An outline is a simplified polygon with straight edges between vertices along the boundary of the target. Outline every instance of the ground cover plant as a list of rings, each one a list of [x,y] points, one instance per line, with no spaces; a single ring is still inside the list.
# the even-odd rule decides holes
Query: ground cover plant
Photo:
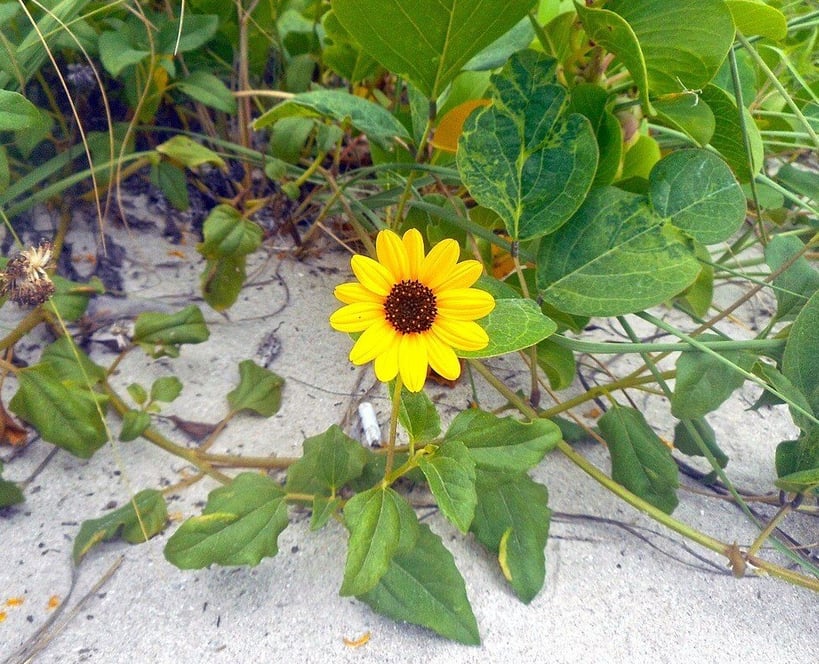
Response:
[[[315,531],[337,521],[350,533],[340,594],[358,598],[382,614],[429,628],[450,639],[473,645],[481,639],[460,572],[440,537],[421,521],[401,490],[406,480],[425,484],[443,517],[497,557],[498,568],[520,600],[528,603],[543,589],[550,516],[547,487],[531,478],[528,471],[559,453],[638,510],[724,559],[738,577],[756,570],[819,591],[819,564],[808,550],[785,541],[777,530],[794,511],[816,515],[819,482],[819,275],[816,269],[819,100],[816,61],[819,9],[816,3],[751,0],[541,2],[470,0],[346,0],[135,2],[28,2],[0,1],[0,211],[6,231],[0,286],[5,305],[24,311],[2,339],[4,380],[16,387],[1,413],[5,443],[23,445],[31,427],[46,442],[84,459],[106,444],[156,445],[197,469],[187,484],[207,476],[219,482],[201,513],[169,526],[165,491],[144,487],[123,507],[82,523],[73,546],[77,566],[103,541],[121,538],[136,545],[169,528],[165,557],[179,568],[256,564],[275,554],[292,505],[308,508]],[[177,210],[192,209],[201,221],[201,296],[216,312],[231,309],[245,284],[247,260],[268,238],[265,222],[273,209],[298,261],[321,233],[355,248],[351,282],[339,280],[325,333],[350,346],[350,362],[372,367],[392,403],[384,445],[371,450],[336,426],[307,438],[298,459],[237,457],[209,450],[228,420],[245,413],[268,418],[281,408],[283,378],[249,359],[240,363],[238,385],[226,397],[230,412],[204,444],[194,447],[165,437],[153,423],[163,404],[179,397],[183,385],[171,375],[117,393],[109,379],[127,353],[172,358],[210,336],[200,307],[140,314],[111,366],[97,365],[72,335],[90,300],[111,287],[99,280],[77,282],[54,272],[70,226],[69,213],[51,238],[26,237],[26,216],[38,205],[83,203],[97,209],[103,256],[105,228],[133,181],[147,181]],[[785,403],[800,434],[778,444],[770,495],[748,497],[730,480],[730,462],[707,419],[746,381],[762,388],[756,408]],[[686,456],[711,464],[696,480],[725,492],[760,531],[745,547],[718,539],[674,518]],[[507,414],[469,407],[445,424],[424,389],[430,372],[441,379],[485,381],[508,402]],[[771,314],[750,338],[733,339],[722,323],[758,292],[773,295]],[[633,353],[641,368],[576,391],[581,360]],[[664,440],[628,396],[635,389],[665,395],[676,423],[673,440]],[[506,354],[519,354],[531,377],[525,389],[505,384],[484,360]],[[34,364],[15,365],[14,346],[43,325],[56,335]],[[571,443],[590,436],[608,448],[610,474],[593,465]],[[26,498],[16,483],[0,479],[0,506],[10,507]],[[604,318],[620,333],[615,339],[590,338],[589,327]],[[715,302],[714,289],[730,281],[741,294],[729,304]],[[575,413],[594,402],[600,410],[595,426],[587,426]],[[775,505],[771,516],[759,519],[756,502]]]

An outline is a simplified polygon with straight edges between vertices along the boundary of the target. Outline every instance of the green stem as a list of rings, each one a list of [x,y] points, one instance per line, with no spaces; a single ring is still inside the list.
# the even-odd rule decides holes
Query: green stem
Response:
[[[752,373],[743,369],[721,355],[704,343],[692,337],[681,332],[664,321],[648,313],[642,312],[635,315],[681,339],[696,349],[704,352],[740,374],[748,380],[760,386],[785,402],[794,410],[805,416],[813,422],[819,424],[817,417],[810,413],[761,379]]]
[[[735,37],[742,45],[754,61],[757,67],[764,73],[768,80],[781,96],[808,133],[817,148],[819,148],[819,138],[810,123],[784,87],[775,73],[770,69],[765,61],[741,33],[737,31]]]
[[[554,334],[549,338],[558,345],[573,351],[586,353],[603,354],[617,354],[629,352],[693,352],[701,349],[688,344],[675,342],[669,343],[639,342],[634,343],[618,342],[591,342],[582,340],[572,339],[559,334]],[[773,352],[779,350],[785,346],[785,339],[755,339],[753,340],[723,340],[699,342],[699,345],[715,351],[729,351],[744,350]]]
[[[395,379],[394,388],[392,396],[392,408],[390,420],[389,437],[387,443],[387,455],[384,474],[384,483],[388,485],[388,479],[391,473],[394,463],[396,435],[397,431],[398,415],[401,401],[402,381],[400,374]]]

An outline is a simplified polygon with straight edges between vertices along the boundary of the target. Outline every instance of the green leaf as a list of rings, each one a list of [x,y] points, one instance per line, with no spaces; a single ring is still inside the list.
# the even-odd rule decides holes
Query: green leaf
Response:
[[[726,240],[734,234],[744,222],[746,210],[745,196],[740,186],[723,160],[709,151],[698,149],[687,149],[673,152],[657,163],[652,170],[649,179],[649,198],[658,215],[669,220],[676,226],[703,244],[712,244]]]
[[[463,67],[463,71],[484,71],[497,69],[503,66],[514,53],[526,49],[533,41],[535,34],[531,21],[528,16],[523,18],[509,30],[483,49],[469,60]]]
[[[714,457],[722,469],[728,464],[728,457],[718,446],[714,430],[704,417],[688,421],[689,426],[693,428],[704,444]],[[684,422],[680,422],[675,426],[674,435],[674,447],[687,456],[698,456],[705,457],[706,455],[692,433]]]
[[[379,72],[379,64],[364,52],[338,20],[334,11],[330,10],[322,18],[322,23],[325,33],[325,43],[321,55],[324,64],[332,69],[343,78],[352,83],[359,82]]]
[[[137,383],[131,383],[126,388],[126,390],[136,404],[141,405],[145,404],[148,399],[148,394],[144,387]]]
[[[65,321],[73,322],[81,317],[85,312],[91,297],[105,292],[105,285],[95,276],[87,283],[72,282],[55,274],[52,278],[56,291],[50,300]]]
[[[124,506],[99,518],[84,521],[75,539],[72,554],[73,561],[76,566],[90,550],[100,542],[120,538],[132,544],[145,542],[163,529],[167,521],[167,508],[165,500],[160,490],[146,489],[138,493]]]
[[[598,155],[597,142],[589,120],[578,113],[566,114],[569,93],[556,81],[557,60],[530,50],[514,55],[500,73],[492,77],[492,104],[474,111],[465,122],[457,153],[457,166],[465,184],[478,204],[498,212],[513,240],[529,240],[552,232],[563,224],[581,204],[594,178]]]
[[[238,255],[207,260],[205,268],[200,278],[203,297],[210,307],[219,312],[224,311],[232,306],[237,300],[246,279],[246,255]]]
[[[463,443],[455,440],[447,440],[432,454],[419,457],[418,464],[424,475],[443,515],[448,519],[463,533],[467,532],[474,516],[477,499],[475,488],[475,461]]]
[[[24,501],[25,499],[21,489],[14,482],[0,478],[0,508],[4,508]],[[2,462],[0,462],[0,474],[2,474],[3,466]]]
[[[788,401],[794,423],[804,432],[811,430],[815,423],[812,419],[792,406],[796,406],[806,413],[813,415],[812,409],[805,395],[787,378],[773,367],[763,362],[755,362],[753,369],[754,373],[762,378]],[[775,406],[783,401],[766,390],[753,408],[763,405],[766,401]]]
[[[124,442],[128,442],[134,440],[141,435],[150,426],[151,420],[150,415],[146,412],[132,409],[125,412],[123,416],[119,439]]]
[[[772,280],[772,284],[777,302],[776,320],[793,320],[808,300],[819,288],[819,273],[802,254],[786,269]],[[772,272],[777,271],[792,259],[798,253],[804,253],[805,244],[798,238],[793,236],[775,235],[765,247],[765,260]]]
[[[819,413],[819,336],[816,332],[819,328],[819,291],[813,294],[797,316],[791,328],[785,348],[782,360],[782,373],[798,389],[805,395],[813,413]]]
[[[787,21],[785,15],[778,9],[767,4],[762,0],[724,0],[731,13],[737,30],[747,37],[753,35],[769,38],[776,41],[784,39],[787,35]]]
[[[6,191],[9,187],[11,175],[9,165],[7,152],[5,146],[0,146],[0,191]]]
[[[133,338],[135,343],[157,347],[161,353],[166,347],[173,347],[186,343],[202,343],[208,339],[209,333],[201,311],[196,305],[190,305],[175,314],[169,314],[149,312],[141,314],[136,318]]]
[[[216,153],[190,138],[182,135],[177,135],[154,148],[156,152],[176,161],[188,168],[194,169],[205,164],[210,164],[223,169],[227,167],[223,159]]]
[[[117,31],[105,31],[100,36],[98,42],[100,60],[107,71],[114,77],[118,77],[126,67],[135,65],[150,56],[150,50],[135,48]]]
[[[653,101],[654,109],[661,123],[686,134],[701,147],[708,145],[715,131],[716,123],[713,113],[707,104],[699,102],[699,92],[695,90],[687,93],[672,93],[665,97]]]
[[[215,15],[196,14],[186,13],[183,18],[182,31],[179,31],[179,20],[163,20],[156,38],[157,52],[162,54],[183,53],[198,49],[212,39],[216,34],[219,24],[219,17]]]
[[[776,486],[785,491],[803,494],[811,490],[816,491],[819,487],[819,467],[792,473],[779,478],[774,482]]]
[[[537,281],[539,291],[546,303],[568,313],[592,316],[611,316],[639,311],[672,298],[691,284],[700,272],[700,266],[689,240],[677,229],[659,219],[643,197],[611,187],[592,190],[584,203],[571,220],[555,233],[541,240],[537,261],[538,270]]]
[[[502,570],[517,596],[525,603],[531,602],[543,586],[545,578],[545,547],[548,536],[551,514],[548,506],[548,491],[546,487],[533,481],[525,474],[498,473],[479,470],[477,474],[478,503],[474,520],[470,529],[485,547],[498,555]]]
[[[620,60],[629,71],[640,93],[643,107],[648,113],[652,115],[652,109],[648,94],[649,90],[646,62],[637,37],[632,28],[625,19],[614,12],[607,9],[588,7],[581,3],[575,2],[577,13],[589,38],[610,52],[616,54]]]
[[[485,317],[476,321],[487,333],[490,342],[485,348],[475,351],[456,350],[459,357],[472,358],[487,358],[501,355],[523,349],[535,345],[555,332],[557,328],[556,323],[543,314],[535,302],[528,299],[501,299],[496,301],[495,309]]]
[[[496,3],[490,0],[418,0],[408,3],[398,0],[334,0],[333,9],[341,23],[367,53],[395,74],[412,82],[428,99],[435,100],[471,58],[506,33],[522,19],[533,5],[533,0],[507,0],[500,11]]]
[[[739,119],[739,111],[733,97],[723,90],[714,85],[709,84],[703,88],[700,103],[706,103],[712,111],[716,122],[715,131],[709,144],[720,153],[734,172],[740,182],[747,182],[751,177],[759,172],[764,160],[764,147],[759,129],[747,109],[743,107],[744,123],[744,131]],[[752,161],[749,167],[744,135],[747,135],[751,150]]]
[[[746,380],[743,375],[713,355],[700,351],[680,353],[676,366],[677,370],[674,391],[671,397],[671,413],[679,419],[696,419],[717,409]],[[756,358],[752,353],[745,351],[728,351],[719,353],[724,359],[749,372]],[[711,341],[723,339],[715,334],[705,334],[698,337],[698,341]]]
[[[199,70],[193,72],[183,80],[179,81],[176,85],[183,93],[209,107],[232,115],[236,113],[236,100],[232,93],[222,81],[211,73]]]
[[[679,92],[683,86],[691,89],[703,87],[715,75],[732,45],[734,38],[734,25],[730,13],[722,0],[691,0],[683,3],[664,0],[642,0],[636,3],[629,0],[611,0],[606,3],[606,8],[622,17],[634,32],[644,58],[649,89],[656,94]]]
[[[340,497],[329,498],[319,495],[315,495],[313,500],[310,527],[310,531],[316,531],[320,529],[337,513],[338,513],[343,501]]]
[[[547,339],[537,344],[537,364],[545,373],[552,389],[557,391],[565,389],[572,384],[576,373],[576,365],[573,351]]]
[[[96,395],[86,389],[80,389],[69,381],[63,382],[60,375],[53,365],[41,363],[19,370],[17,374],[19,389],[8,405],[12,411],[36,428],[43,439],[60,447],[81,458],[88,458],[107,441],[108,437],[98,409],[105,413],[105,404],[102,395]]]
[[[670,514],[678,504],[676,493],[679,484],[677,467],[669,450],[648,424],[641,413],[635,409],[614,405],[598,421],[599,428],[609,448],[612,466],[611,477],[617,482],[635,494],[661,510]]]
[[[787,163],[781,166],[777,172],[776,176],[776,180],[788,189],[819,203],[819,187],[815,174],[810,170],[799,169],[791,164]],[[812,122],[815,128],[819,129],[819,122]]]
[[[167,200],[178,210],[183,211],[189,209],[190,203],[187,188],[187,178],[183,169],[167,161],[160,161],[152,165],[150,173],[150,179],[152,184],[162,191]]]
[[[254,128],[259,129],[273,124],[285,118],[329,118],[343,125],[349,125],[367,136],[369,140],[389,151],[394,145],[394,138],[409,140],[409,135],[404,127],[388,110],[376,103],[340,90],[320,90],[299,94],[274,107],[255,120]]]
[[[475,409],[469,409],[458,414],[452,422],[444,437],[446,441],[458,440],[466,446],[479,469],[512,472],[525,472],[539,463],[548,451],[552,450],[562,438],[559,428],[549,420],[541,419],[526,423],[515,420],[510,417],[500,418],[490,413]]]
[[[620,167],[624,149],[622,130],[619,122],[614,114],[607,108],[608,94],[601,86],[590,84],[579,84],[572,89],[568,111],[574,113],[580,113],[589,119],[595,133],[598,145],[599,161],[593,184],[599,186],[611,184],[614,180]]]
[[[355,495],[344,507],[344,517],[350,533],[348,551],[340,594],[344,596],[365,594],[375,588],[388,569],[393,556],[401,547],[409,551],[417,538],[418,523],[414,513],[408,503],[392,489],[379,486]]]
[[[40,364],[47,365],[53,369],[63,383],[68,386],[77,386],[89,389],[104,379],[106,375],[105,369],[96,364],[80,349],[76,346],[71,338],[63,336],[58,339],[47,347],[43,352],[40,359]]]
[[[228,484],[211,492],[202,515],[187,519],[168,540],[164,552],[167,560],[181,569],[200,569],[214,563],[225,566],[240,565],[256,566],[264,557],[275,556],[278,552],[277,536],[289,525],[284,493],[273,479],[253,472],[246,472],[238,475]]]
[[[437,437],[441,432],[440,419],[437,409],[424,391],[412,392],[402,389],[398,416],[401,424],[407,432],[411,440],[414,444],[427,442]]]
[[[797,473],[819,469],[819,427],[814,427],[794,441],[783,441],[777,447],[775,461],[777,475],[781,478]]]
[[[366,593],[358,595],[358,599],[366,603],[376,612],[398,621],[404,621],[426,627],[449,639],[469,645],[478,645],[480,641],[477,623],[469,603],[464,582],[449,551],[444,547],[439,536],[433,533],[426,524],[420,524],[415,545],[411,550],[395,555],[390,562],[387,570],[373,589]]]
[[[0,131],[15,131],[32,128],[36,127],[39,121],[39,111],[31,102],[19,93],[7,90],[0,89]]]
[[[176,376],[167,376],[156,379],[152,385],[150,395],[151,401],[159,401],[169,403],[175,400],[180,394],[183,388],[181,381]]]
[[[359,442],[349,437],[337,425],[333,425],[322,434],[305,439],[302,456],[288,468],[285,487],[288,492],[324,495],[335,495],[344,485],[360,476],[368,459],[368,453]]]
[[[285,380],[268,369],[261,367],[251,360],[242,360],[239,365],[240,382],[238,386],[227,395],[227,399],[232,411],[251,410],[264,417],[270,417],[279,410],[281,403],[281,391]]]
[[[197,251],[208,259],[223,258],[235,258],[244,256],[254,251],[259,247],[263,234],[262,229],[255,223],[242,217],[240,213],[233,207],[225,204],[221,204],[212,209],[204,223],[203,230],[204,242],[197,244]]]

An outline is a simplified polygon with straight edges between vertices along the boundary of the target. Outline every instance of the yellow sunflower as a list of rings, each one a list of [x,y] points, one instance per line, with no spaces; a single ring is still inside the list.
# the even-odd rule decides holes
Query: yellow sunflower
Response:
[[[361,333],[348,356],[357,366],[373,360],[376,377],[385,383],[399,375],[407,389],[416,393],[423,388],[429,365],[445,379],[454,380],[460,375],[461,366],[454,349],[473,351],[483,349],[490,341],[485,331],[474,321],[488,314],[496,306],[493,297],[485,291],[471,287],[481,274],[482,264],[474,260],[458,261],[460,250],[457,241],[446,239],[440,242],[425,257],[423,240],[419,231],[411,229],[401,237],[389,230],[380,231],[376,241],[377,260],[361,255],[352,257],[351,266],[358,281],[338,285],[333,293],[345,305],[331,315],[330,324],[336,330],[349,333]]]

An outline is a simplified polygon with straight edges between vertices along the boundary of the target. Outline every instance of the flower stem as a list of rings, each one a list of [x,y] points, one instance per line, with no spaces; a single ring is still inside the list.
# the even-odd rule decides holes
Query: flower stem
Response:
[[[402,388],[403,386],[400,374],[396,378],[392,398],[392,408],[390,420],[389,437],[387,443],[387,454],[384,474],[385,482],[390,475],[394,463],[396,435],[397,431],[398,416],[400,405]]]

